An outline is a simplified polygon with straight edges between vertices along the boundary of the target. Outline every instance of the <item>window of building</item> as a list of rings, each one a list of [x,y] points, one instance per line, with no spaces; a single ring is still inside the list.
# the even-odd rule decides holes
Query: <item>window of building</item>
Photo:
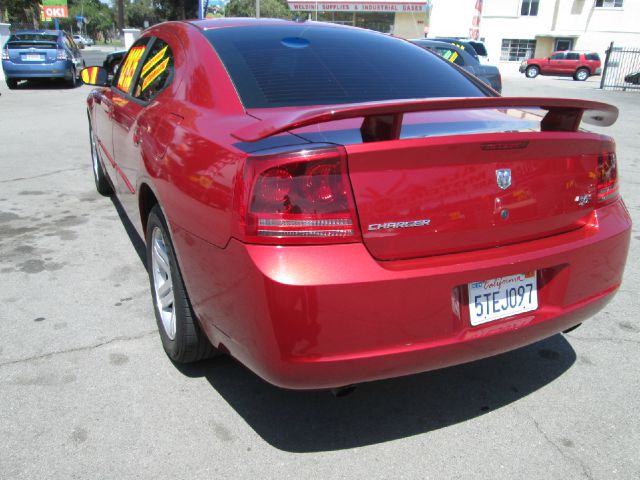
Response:
[[[535,50],[536,44],[536,40],[512,39],[503,39],[502,43],[500,61],[519,61],[532,58]]]
[[[521,16],[535,16],[538,14],[539,0],[523,0],[521,7]]]
[[[623,6],[623,0],[595,0],[595,5],[593,5],[597,8],[622,8]]]

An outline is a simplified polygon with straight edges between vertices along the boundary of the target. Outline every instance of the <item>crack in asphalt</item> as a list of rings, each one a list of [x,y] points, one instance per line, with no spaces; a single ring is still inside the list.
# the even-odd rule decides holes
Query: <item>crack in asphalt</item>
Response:
[[[588,480],[593,480],[594,478],[590,468],[579,458],[569,454],[560,447],[557,443],[552,440],[542,428],[535,418],[514,406],[510,407],[519,414],[531,421],[535,428],[548,444],[552,446],[564,459],[578,465],[581,468],[584,475]]]
[[[57,174],[66,172],[80,170],[86,168],[83,166],[81,167],[76,167],[67,169],[63,169],[50,172],[32,176],[28,177],[21,177],[10,179],[0,180],[0,184],[14,182],[18,181],[29,180],[39,178],[56,175]]]
[[[24,363],[28,363],[34,361],[48,358],[59,355],[92,350],[103,346],[118,342],[124,341],[137,340],[158,333],[157,328],[134,336],[119,336],[103,342],[92,345],[51,352],[39,355],[9,361],[0,363],[0,367],[9,366]]]

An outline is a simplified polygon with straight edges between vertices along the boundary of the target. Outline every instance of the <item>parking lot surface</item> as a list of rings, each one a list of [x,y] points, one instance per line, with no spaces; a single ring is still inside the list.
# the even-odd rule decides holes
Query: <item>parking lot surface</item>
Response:
[[[604,479],[640,479],[640,420],[640,345],[638,234],[635,228],[623,286],[609,306],[579,329],[494,358],[439,371],[362,385],[352,395],[337,399],[327,392],[291,392],[269,386],[232,359],[223,357],[184,368],[171,364],[161,348],[150,299],[141,241],[122,221],[118,204],[95,193],[91,169],[84,100],[90,87],[68,88],[46,84],[9,91],[0,85],[0,329],[0,479],[127,478],[226,478],[517,479],[521,478]],[[609,102],[621,108],[619,122],[603,131],[617,139],[622,191],[637,227],[640,223],[640,93],[598,91],[598,79],[581,82],[547,76],[531,80],[514,74],[504,77],[504,95],[577,97]]]

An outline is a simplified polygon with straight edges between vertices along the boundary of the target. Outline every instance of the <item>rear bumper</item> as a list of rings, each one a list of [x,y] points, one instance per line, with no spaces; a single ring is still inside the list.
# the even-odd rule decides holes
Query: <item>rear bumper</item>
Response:
[[[193,305],[204,329],[216,346],[221,346],[267,381],[286,388],[305,389],[326,388],[416,373],[471,361],[527,345],[578,324],[604,307],[620,284],[629,245],[631,221],[623,202],[598,209],[591,224],[577,231],[502,248],[411,260],[388,262],[375,262],[362,244],[298,247],[279,247],[248,245],[232,240],[226,249],[219,249],[174,226],[174,240]],[[469,282],[538,270],[539,310],[474,327],[469,322],[466,287]]]
[[[5,60],[3,60],[2,64],[4,72],[6,78],[24,79],[35,78],[64,78],[69,76],[74,65],[72,61],[66,60],[61,60],[54,63],[46,64],[20,64]]]

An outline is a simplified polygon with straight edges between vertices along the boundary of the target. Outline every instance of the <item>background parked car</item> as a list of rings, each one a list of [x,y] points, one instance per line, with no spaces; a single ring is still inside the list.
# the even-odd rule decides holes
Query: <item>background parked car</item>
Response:
[[[90,38],[79,34],[72,35],[74,40],[78,45],[81,48],[94,45],[94,41]]]
[[[639,85],[640,83],[640,70],[636,72],[632,73],[625,76],[625,79],[624,77],[625,82],[634,84]]]
[[[501,75],[499,70],[496,66],[481,64],[476,55],[475,58],[470,51],[474,48],[467,49],[446,41],[423,39],[416,39],[410,41],[421,47],[429,50],[439,55],[469,72],[498,92],[499,94],[502,88]]]
[[[466,38],[447,37],[439,38],[430,39],[433,40],[451,43],[464,49],[483,64],[490,64],[490,62],[486,48],[483,42]]]
[[[114,76],[117,72],[119,66],[122,60],[127,52],[127,50],[121,50],[108,54],[103,62],[103,67],[107,72],[107,73],[110,78]]]
[[[550,56],[546,58],[536,58],[523,61],[520,66],[519,71],[524,74],[529,78],[534,78],[539,75],[572,76],[574,80],[581,81],[585,81],[589,76],[601,74],[601,61],[598,53],[592,52],[564,51],[555,52]]]
[[[77,45],[69,34],[60,30],[23,30],[12,34],[2,50],[2,63],[7,85],[9,89],[15,88],[19,80],[44,78],[63,79],[73,88],[77,85],[80,70],[84,67],[84,61]]]
[[[75,42],[80,49],[84,49],[87,45],[84,38],[80,35],[77,35],[77,34],[72,37]]]

